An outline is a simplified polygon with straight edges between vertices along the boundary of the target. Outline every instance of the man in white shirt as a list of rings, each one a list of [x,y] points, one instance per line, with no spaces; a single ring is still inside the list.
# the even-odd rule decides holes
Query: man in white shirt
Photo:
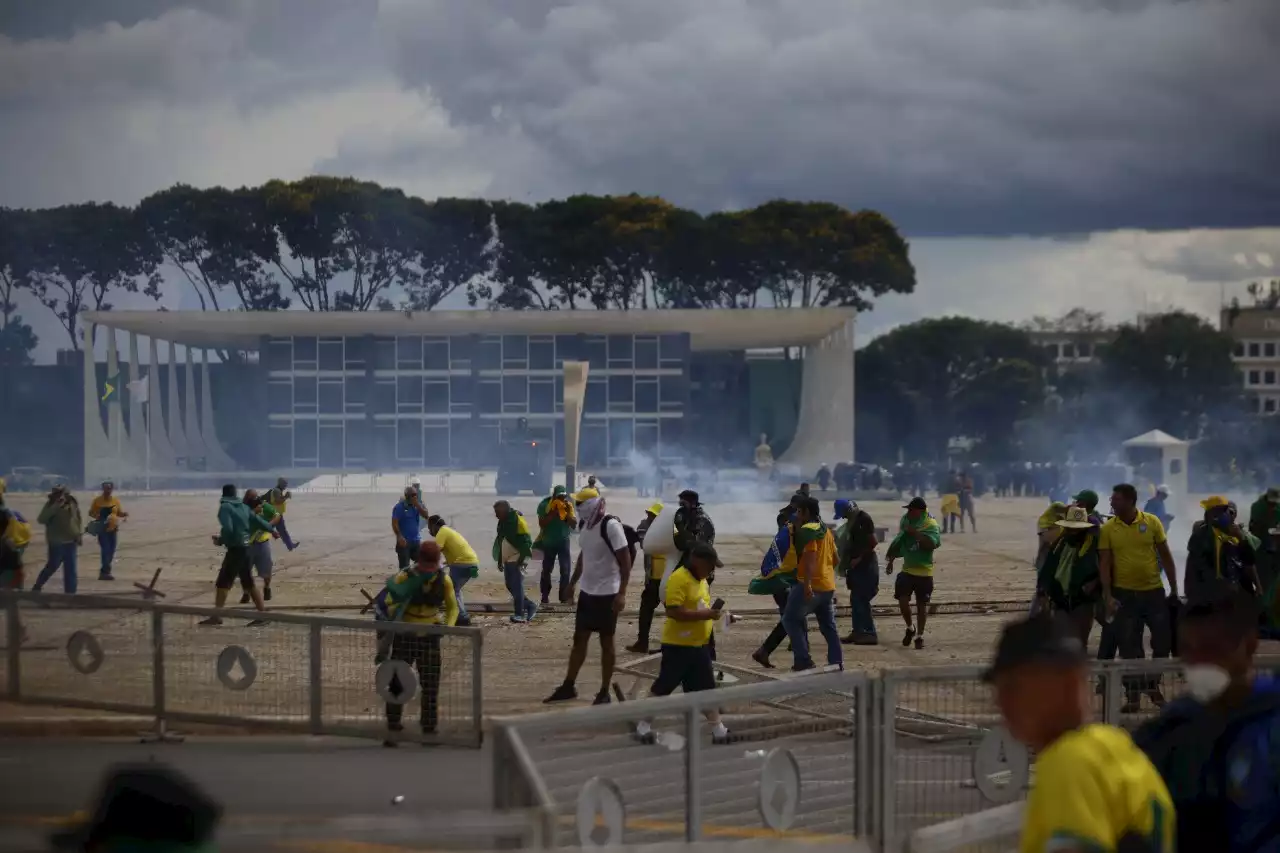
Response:
[[[595,705],[608,704],[616,655],[614,637],[618,614],[624,609],[632,559],[632,550],[622,522],[606,512],[604,499],[591,491],[589,498],[579,492],[578,498],[586,497],[580,504],[578,516],[580,520],[579,551],[570,587],[570,599],[574,588],[580,586],[577,602],[574,638],[565,681],[544,701],[548,703],[577,699],[576,678],[585,660],[591,634],[600,636],[602,678],[600,690],[593,701]]]

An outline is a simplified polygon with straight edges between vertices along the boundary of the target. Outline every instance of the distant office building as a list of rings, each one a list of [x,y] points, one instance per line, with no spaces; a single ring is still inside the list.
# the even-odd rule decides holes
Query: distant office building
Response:
[[[1249,307],[1232,307],[1222,309],[1221,328],[1235,339],[1233,357],[1242,375],[1244,387],[1253,400],[1257,412],[1264,415],[1273,415],[1280,412],[1280,309],[1261,306]]]

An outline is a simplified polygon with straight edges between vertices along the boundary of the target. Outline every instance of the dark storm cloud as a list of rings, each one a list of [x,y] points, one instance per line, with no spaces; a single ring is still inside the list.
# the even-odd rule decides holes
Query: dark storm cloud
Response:
[[[1231,3],[950,0],[682,0],[550,2],[546,0],[386,0],[381,18],[403,80],[428,89],[454,117],[481,132],[515,128],[562,174],[574,176],[581,191],[654,191],[706,209],[748,203],[775,196],[820,197],[884,209],[915,234],[1041,233],[1119,228],[1233,227],[1280,222],[1280,9],[1275,0],[1240,0]],[[518,190],[526,178],[502,174],[497,190]]]

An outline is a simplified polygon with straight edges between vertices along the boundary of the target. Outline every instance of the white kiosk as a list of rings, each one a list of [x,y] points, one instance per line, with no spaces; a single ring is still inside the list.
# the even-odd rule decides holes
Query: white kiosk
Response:
[[[1140,477],[1148,479],[1153,487],[1160,484],[1168,485],[1178,501],[1184,500],[1188,493],[1187,465],[1190,443],[1158,430],[1153,430],[1123,442],[1126,460],[1131,472],[1130,481],[1141,490],[1147,484],[1135,482]]]

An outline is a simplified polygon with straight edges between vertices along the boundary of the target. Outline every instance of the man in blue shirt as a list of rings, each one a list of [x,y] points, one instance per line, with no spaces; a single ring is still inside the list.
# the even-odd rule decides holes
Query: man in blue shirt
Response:
[[[399,571],[405,571],[411,563],[416,562],[421,542],[421,522],[430,515],[420,501],[417,489],[412,486],[405,489],[403,498],[393,508],[391,526],[396,538],[396,550]]]
[[[1160,716],[1142,726],[1133,737],[1166,781],[1176,807],[1179,850],[1230,853],[1280,853],[1280,685],[1269,676],[1254,676],[1252,662],[1258,646],[1259,605],[1257,597],[1226,582],[1211,585],[1189,602],[1180,620],[1179,639],[1188,693],[1168,705]]]

